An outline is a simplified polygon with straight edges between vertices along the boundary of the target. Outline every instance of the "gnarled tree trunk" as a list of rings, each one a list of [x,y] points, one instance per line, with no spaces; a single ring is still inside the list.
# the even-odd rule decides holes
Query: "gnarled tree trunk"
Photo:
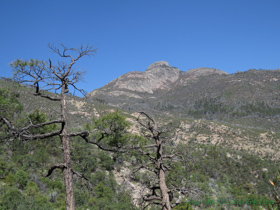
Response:
[[[64,122],[62,129],[62,132],[60,136],[62,145],[63,155],[63,163],[66,167],[63,171],[64,180],[66,197],[65,196],[66,208],[68,210],[74,210],[75,208],[74,190],[73,183],[73,175],[71,162],[70,149],[70,137],[68,136],[67,127],[66,103],[65,94],[65,89],[66,85],[64,83],[61,90],[61,117]]]
[[[168,189],[166,185],[165,176],[165,172],[163,168],[162,153],[162,143],[160,139],[159,140],[158,135],[154,137],[156,137],[157,149],[157,159],[158,175],[159,185],[161,193],[162,203],[162,210],[171,210],[170,201],[168,191]]]

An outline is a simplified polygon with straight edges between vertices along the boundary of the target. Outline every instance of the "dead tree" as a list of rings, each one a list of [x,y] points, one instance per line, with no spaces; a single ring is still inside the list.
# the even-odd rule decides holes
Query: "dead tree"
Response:
[[[137,121],[141,126],[149,131],[150,135],[148,135],[154,142],[154,144],[148,145],[144,147],[140,148],[136,148],[140,155],[144,155],[144,156],[148,157],[149,161],[143,165],[141,165],[133,171],[133,174],[141,169],[145,169],[155,174],[157,178],[158,185],[150,187],[151,194],[143,196],[143,201],[149,204],[144,207],[145,208],[152,204],[161,205],[162,210],[171,210],[172,190],[167,187],[166,180],[166,173],[170,168],[165,163],[167,159],[172,159],[178,156],[180,154],[164,155],[163,147],[166,142],[165,138],[161,138],[162,134],[169,132],[170,131],[160,131],[158,127],[157,123],[154,119],[144,112],[140,112],[139,117],[138,115]],[[156,190],[160,190],[160,195],[157,194]],[[147,120],[141,119],[143,117]]]
[[[85,72],[81,71],[77,71],[73,69],[73,65],[81,58],[85,56],[92,56],[97,50],[90,46],[82,46],[79,48],[68,48],[61,44],[60,48],[50,45],[48,47],[62,58],[68,60],[68,63],[64,62],[59,62],[55,67],[49,58],[49,65],[46,62],[37,60],[24,61],[20,60],[15,60],[11,65],[14,71],[14,79],[18,82],[25,84],[34,86],[36,90],[34,95],[40,97],[53,101],[56,101],[60,103],[60,111],[61,115],[59,120],[51,120],[51,121],[35,125],[31,121],[29,125],[22,128],[15,128],[10,121],[3,116],[1,116],[1,121],[5,123],[9,130],[14,136],[23,140],[31,140],[42,139],[55,136],[59,136],[61,140],[63,156],[63,163],[53,165],[48,171],[46,176],[50,176],[55,169],[61,169],[63,172],[66,198],[65,199],[67,210],[75,210],[75,205],[73,183],[73,173],[83,178],[86,178],[77,172],[73,171],[71,163],[70,146],[70,137],[79,135],[84,136],[88,136],[90,132],[86,131],[75,133],[68,133],[68,124],[66,110],[66,95],[69,91],[70,86],[84,94],[84,90],[76,88],[76,83],[80,81]],[[30,134],[29,129],[38,128],[47,125],[54,124],[56,123],[61,125],[60,129],[48,133],[40,134]],[[48,94],[43,94],[41,90],[41,85],[43,85],[43,90],[54,90],[55,92],[60,91],[60,93],[55,97]]]
[[[173,207],[181,203],[180,198],[171,206],[171,202],[173,198],[173,192],[178,191],[180,194],[187,195],[194,190],[187,187],[171,185],[168,189],[166,182],[166,172],[173,169],[169,165],[170,162],[175,161],[184,160],[185,158],[192,159],[185,154],[181,154],[180,152],[175,152],[172,154],[164,154],[164,146],[168,140],[162,135],[171,131],[169,130],[161,130],[154,119],[144,112],[140,112],[137,121],[142,127],[148,130],[150,134],[144,137],[152,139],[152,144],[143,145],[142,143],[143,138],[136,135],[132,135],[128,136],[129,141],[124,145],[120,145],[117,143],[111,145],[103,141],[107,137],[113,134],[117,129],[121,135],[127,135],[127,128],[124,126],[118,126],[122,121],[124,119],[114,118],[114,121],[110,121],[107,127],[99,127],[100,134],[98,138],[90,137],[83,132],[78,132],[73,135],[82,137],[87,142],[96,145],[100,149],[108,152],[119,153],[131,153],[129,152],[137,153],[141,156],[148,157],[149,161],[133,170],[131,177],[142,168],[153,173],[156,177],[156,186],[149,186],[151,193],[143,196],[144,209],[152,204],[161,205],[163,210],[169,210]],[[91,130],[91,134],[97,131]]]
[[[165,179],[165,173],[167,169],[163,163],[164,156],[163,155],[163,143],[161,139],[160,138],[160,134],[161,136],[162,132],[158,131],[158,129],[156,121],[147,114],[144,112],[140,112],[140,114],[137,119],[138,123],[144,127],[144,128],[148,129],[151,134],[151,138],[155,141],[156,155],[155,157],[150,154],[149,152],[145,152],[141,150],[138,151],[142,154],[141,155],[149,156],[150,161],[144,165],[142,165],[137,169],[134,172],[138,171],[140,168],[144,168],[151,171],[151,169],[148,165],[154,165],[156,166],[154,170],[152,170],[152,171],[158,178],[158,182],[159,186],[153,187],[152,188],[152,193],[151,195],[147,195],[143,197],[143,200],[148,202],[150,204],[154,203],[162,206],[162,210],[171,210],[170,200],[169,197],[169,193],[168,195],[169,190],[167,187]],[[140,120],[140,115],[143,115],[149,120],[145,123]],[[156,195],[155,190],[155,189],[159,188],[160,190],[161,195]]]

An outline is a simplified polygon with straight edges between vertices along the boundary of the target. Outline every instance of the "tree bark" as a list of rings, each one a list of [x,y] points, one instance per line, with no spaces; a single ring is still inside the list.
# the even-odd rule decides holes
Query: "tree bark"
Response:
[[[162,144],[161,140],[157,139],[157,148],[158,146],[157,153],[157,159],[158,175],[159,185],[161,193],[162,201],[162,210],[171,210],[171,207],[169,198],[168,189],[166,185],[165,176],[165,172],[163,168],[162,153]]]
[[[63,158],[64,164],[66,167],[63,171],[64,180],[65,188],[65,194],[66,209],[69,210],[74,210],[75,208],[74,190],[73,181],[73,177],[71,161],[70,150],[70,137],[68,136],[67,127],[66,103],[65,94],[65,89],[66,85],[64,83],[61,90],[61,117],[64,122],[64,124],[62,124],[62,132],[60,136],[62,145],[63,154]]]
[[[166,187],[165,177],[165,173],[163,169],[161,168],[159,171],[159,184],[162,196],[162,210],[171,210],[169,197],[168,190],[167,185]]]
[[[163,156],[163,147],[164,141],[160,140],[160,135],[164,132],[159,132],[158,129],[156,121],[154,119],[144,112],[140,112],[140,114],[137,119],[138,123],[150,131],[152,135],[152,137],[155,141],[155,145],[148,145],[146,148],[156,147],[157,151],[156,152],[156,157],[151,156],[149,152],[145,152],[140,149],[138,149],[142,155],[148,156],[155,165],[156,167],[154,173],[157,174],[158,181],[159,187],[161,194],[160,198],[161,202],[160,203],[156,202],[150,202],[150,204],[155,204],[160,205],[162,206],[162,210],[171,210],[171,206],[170,202],[169,191],[166,184],[165,175],[166,170],[164,165],[163,162],[163,158],[168,156]],[[144,198],[145,201],[158,200],[159,197],[151,196]],[[141,122],[140,118],[141,114],[147,117],[148,121],[147,123]],[[149,170],[149,169],[144,166],[141,167],[145,168]],[[154,190],[153,192],[152,196],[153,194],[154,196]]]

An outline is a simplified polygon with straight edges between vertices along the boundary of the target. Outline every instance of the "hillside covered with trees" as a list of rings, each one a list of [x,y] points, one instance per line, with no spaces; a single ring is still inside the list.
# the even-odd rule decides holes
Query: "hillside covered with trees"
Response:
[[[172,100],[171,93],[184,95],[182,91],[190,84],[196,90],[194,82],[201,82],[206,85],[212,80],[235,80],[240,74],[228,76],[216,70],[212,70],[215,74],[206,78],[201,75],[195,77],[196,71],[192,71],[187,83],[179,87],[163,91],[158,103],[148,97],[143,99],[138,108],[148,108],[136,111],[130,108],[127,99],[120,97],[121,106],[115,97],[115,106],[107,102],[106,93],[110,88],[98,96],[79,98],[69,93],[74,89],[83,92],[75,83],[83,77],[83,72],[71,69],[74,63],[84,56],[96,52],[92,47],[66,48],[62,44],[62,48],[50,47],[56,54],[68,62],[55,64],[34,60],[25,61],[17,60],[11,64],[15,73],[14,79],[1,78],[0,83],[0,140],[0,209],[94,209],[98,210],[133,209],[243,209],[278,209],[280,205],[278,196],[280,184],[279,173],[279,132],[269,125],[278,122],[278,99],[265,103],[256,96],[251,102],[246,103],[234,89],[224,92],[222,96],[199,93],[201,97],[182,107],[188,101],[183,96],[181,101]],[[268,79],[264,91],[275,91],[274,82]],[[252,82],[264,80],[255,72],[248,73],[257,75]],[[167,99],[177,103],[178,107],[167,103]],[[180,72],[165,65],[168,70]],[[269,72],[273,77],[279,72]],[[251,84],[250,89],[256,91]],[[148,71],[154,70],[153,65]]]

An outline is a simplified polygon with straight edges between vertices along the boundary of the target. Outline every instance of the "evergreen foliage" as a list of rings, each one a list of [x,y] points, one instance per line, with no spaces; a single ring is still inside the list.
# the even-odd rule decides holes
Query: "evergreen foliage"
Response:
[[[265,157],[261,158],[247,153],[208,144],[200,144],[192,142],[177,145],[173,143],[167,144],[166,151],[180,152],[185,157],[184,161],[169,161],[170,170],[167,174],[166,180],[169,187],[177,185],[185,186],[190,188],[190,194],[182,199],[182,204],[178,205],[173,209],[193,209],[193,205],[186,202],[190,199],[202,200],[211,199],[216,200],[220,199],[245,200],[264,200],[276,203],[279,190],[279,183],[277,170],[279,166],[277,162]],[[45,178],[46,169],[56,162],[61,159],[60,145],[58,137],[48,138],[42,141],[22,141],[16,138],[11,139],[7,134],[5,126],[1,123],[0,132],[2,140],[0,147],[0,209],[65,209],[64,192],[64,185],[60,170],[55,171],[49,178]],[[131,194],[115,182],[114,174],[118,167],[130,167],[131,171],[135,166],[147,162],[147,158],[140,156],[136,153],[122,154],[115,154],[102,151],[93,145],[79,141],[75,137],[71,142],[73,169],[80,172],[88,179],[89,183],[75,175],[75,201],[78,209],[139,209],[131,202]],[[105,134],[104,143],[112,147],[122,147],[132,143],[141,146],[144,151],[144,145],[151,143],[146,138],[129,134],[129,128],[130,124],[119,110],[93,120],[93,124],[86,126],[95,131],[92,135],[97,138]],[[12,119],[15,124],[27,125],[30,121],[35,124],[49,121],[48,114],[36,109],[27,113],[18,99],[20,95],[13,93],[7,89],[0,89],[0,108],[8,119]],[[277,108],[271,110],[264,102],[256,105],[244,105],[239,108],[248,114],[262,113],[266,116],[278,113]],[[208,103],[207,107],[204,101],[199,107],[209,114],[225,111],[218,102]],[[133,181],[146,185],[152,185],[151,174],[138,172]],[[53,125],[48,125],[41,128],[35,128],[30,131],[35,134],[48,132],[58,128]],[[246,206],[251,209],[266,208],[277,208],[276,205],[261,205],[252,203]],[[222,205],[197,205],[201,209],[219,209]],[[232,208],[245,208],[243,202],[228,206]],[[178,194],[174,194],[173,205],[178,199]],[[131,166],[125,166],[124,161],[129,162]],[[72,127],[73,132],[80,129]],[[151,209],[158,209],[154,205]],[[269,184],[269,178],[273,184]],[[199,132],[203,132],[202,128]]]

